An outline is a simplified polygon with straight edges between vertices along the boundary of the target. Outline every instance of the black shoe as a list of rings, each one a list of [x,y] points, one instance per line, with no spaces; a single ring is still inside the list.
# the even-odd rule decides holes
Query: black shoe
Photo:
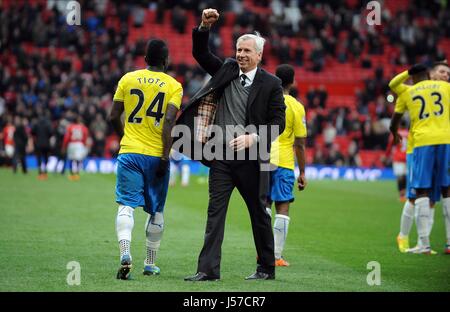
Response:
[[[257,271],[256,272],[249,276],[244,279],[247,280],[274,280],[275,278],[275,273],[270,273],[272,274]]]
[[[205,273],[201,272],[197,272],[195,275],[186,277],[183,279],[186,281],[193,281],[191,282],[200,281],[215,281],[220,279],[221,278],[210,276],[209,276]]]
[[[121,262],[121,266],[118,271],[117,274],[116,278],[119,279],[123,280],[127,280],[131,279],[131,277],[130,272],[132,267],[130,255],[124,255],[122,258]]]

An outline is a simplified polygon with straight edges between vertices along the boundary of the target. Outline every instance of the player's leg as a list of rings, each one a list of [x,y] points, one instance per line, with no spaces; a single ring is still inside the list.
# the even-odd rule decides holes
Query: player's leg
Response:
[[[79,180],[80,177],[79,174],[82,167],[82,162],[85,156],[85,148],[83,143],[78,142],[76,143],[75,144],[75,158],[74,156],[75,161],[74,178],[75,180]]]
[[[80,172],[83,167],[83,159],[81,159],[76,162],[77,166],[76,169],[77,167],[77,171],[76,174],[78,180],[80,177]]]
[[[75,164],[74,164],[76,157],[76,150],[75,143],[69,143],[67,149],[67,158],[69,162],[69,177],[68,175],[69,180],[74,180],[74,168]]]
[[[271,198],[275,203],[276,212],[273,225],[275,260],[276,266],[287,266],[290,264],[283,259],[282,255],[287,237],[290,219],[289,214],[289,203],[294,201],[293,191],[295,180],[295,175],[293,170],[282,168],[277,168],[273,174],[271,193]]]
[[[160,161],[160,157],[141,156],[146,159],[141,162],[145,162],[145,173],[144,192],[145,204],[144,209],[149,215],[145,224],[146,242],[146,258],[144,262],[144,275],[156,275],[160,274],[160,269],[156,264],[157,256],[160,246],[164,230],[164,208],[167,195],[170,176],[170,168],[163,177],[156,177],[155,173]]]
[[[162,237],[164,230],[164,217],[163,212],[156,212],[152,215],[148,214],[147,220],[145,224],[146,242],[146,257],[144,263],[144,275],[156,275],[160,274],[160,270],[158,266],[156,266],[157,254],[159,250]]]
[[[15,150],[12,158],[12,167],[13,173],[17,173],[18,161],[19,157],[18,156],[17,150],[16,152]]]
[[[27,169],[26,156],[26,152],[24,151],[22,155],[21,154],[20,159],[22,167],[22,172],[25,174],[27,174],[28,170]]]
[[[400,231],[397,237],[397,241],[398,247],[400,252],[404,253],[409,247],[409,235],[414,219],[414,199],[408,199],[404,204],[401,217],[400,227]]]
[[[450,254],[450,195],[450,186],[445,189],[444,187],[443,192],[442,207],[445,220],[446,236],[446,242],[445,251],[444,249],[445,254]]]
[[[121,266],[117,274],[117,279],[128,279],[132,264],[131,249],[131,244],[132,232],[134,225],[134,219],[133,214],[134,210],[132,207],[124,205],[119,205],[116,220],[116,228],[117,238],[119,243],[120,257],[120,262]]]
[[[41,176],[43,172],[42,171],[42,150],[39,148],[36,149],[36,154],[38,169],[38,178],[40,179],[43,177]]]
[[[444,250],[445,254],[450,254],[450,144],[446,144],[439,147],[438,158],[439,161],[438,168],[439,175],[438,180],[441,186],[442,196],[442,206],[446,231],[446,245]]]
[[[169,184],[171,187],[176,185],[176,181],[178,173],[178,166],[176,162],[172,160],[170,162],[170,175]]]
[[[406,199],[405,192],[406,194],[406,176],[404,175],[398,177],[398,183],[399,197],[401,202],[405,201]]]
[[[189,185],[190,177],[190,165],[186,162],[182,162],[181,169],[181,184],[183,187],[187,187]]]
[[[63,176],[65,173],[66,167],[67,155],[65,153],[61,152],[60,153],[58,159],[58,164],[61,162],[61,165],[58,165],[57,169],[58,168],[60,167],[59,171]]]
[[[409,234],[411,230],[414,219],[414,202],[416,197],[415,190],[411,186],[411,180],[412,176],[411,174],[412,158],[412,154],[407,154],[406,160],[406,185],[405,187],[407,200],[404,204],[401,216],[400,227],[400,231],[397,237],[397,244],[400,252],[405,253],[409,248]]]
[[[43,170],[44,178],[47,178],[47,167],[49,155],[49,148],[44,148],[43,153]]]
[[[135,160],[135,155],[125,154],[120,154],[117,160],[118,164],[117,172],[116,195],[116,201],[119,205],[116,221],[116,230],[120,253],[120,261],[121,265],[117,274],[117,279],[128,279],[131,268],[132,259],[131,252],[131,244],[132,232],[134,225],[134,216],[133,218],[134,207],[144,206],[144,199],[142,195],[143,191],[144,181],[141,173],[138,169],[140,164]]]
[[[405,194],[406,186],[406,171],[407,173],[406,163],[402,162],[394,162],[393,165],[393,169],[395,177],[396,175],[397,181],[397,186],[399,194],[399,198],[402,202],[406,200]]]
[[[275,262],[275,266],[289,266],[289,264],[282,256],[287,236],[290,219],[289,214],[289,202],[275,202],[276,212],[275,218],[273,226],[274,240]]]
[[[412,179],[412,187],[416,190],[417,198],[415,202],[415,208],[416,224],[418,235],[419,244],[418,248],[409,249],[409,251],[415,253],[423,253],[427,254],[431,253],[430,241],[428,229],[429,229],[430,209],[430,194],[433,183],[433,170],[436,157],[435,152],[435,146],[423,146],[414,148],[413,156]]]

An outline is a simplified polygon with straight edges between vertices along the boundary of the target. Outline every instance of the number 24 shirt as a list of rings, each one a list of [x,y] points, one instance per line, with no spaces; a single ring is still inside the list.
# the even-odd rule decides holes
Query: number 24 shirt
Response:
[[[125,115],[124,124],[124,135],[120,143],[120,149],[119,154],[128,153],[135,153],[158,157],[161,157],[163,152],[162,133],[165,112],[169,103],[180,109],[183,93],[182,85],[172,77],[162,72],[157,72],[146,69],[126,73],[120,80],[113,100],[123,102]]]

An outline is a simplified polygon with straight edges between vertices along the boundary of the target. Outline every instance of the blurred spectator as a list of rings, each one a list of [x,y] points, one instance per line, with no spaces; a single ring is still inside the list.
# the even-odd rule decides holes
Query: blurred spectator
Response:
[[[346,134],[347,124],[348,123],[347,116],[347,112],[345,108],[343,107],[342,107],[338,109],[335,122],[336,127],[337,135],[344,135]]]
[[[317,91],[316,92],[316,96],[318,97],[319,101],[319,105],[321,108],[325,108],[326,106],[326,102],[328,97],[328,93],[326,90],[324,85],[320,85]]]
[[[339,167],[344,165],[345,163],[344,157],[340,151],[339,148],[340,147],[336,144],[332,144],[329,149],[328,152],[328,154],[325,159],[325,164],[328,165],[332,165],[337,166]]]
[[[323,131],[324,142],[327,148],[329,148],[333,143],[335,139],[337,134],[337,130],[336,129],[331,122],[327,122],[325,127]]]
[[[26,122],[25,119],[19,116],[15,116],[14,125],[15,129],[13,137],[14,137],[14,145],[13,168],[13,172],[16,173],[18,165],[20,164],[23,173],[26,174],[27,172],[26,156],[27,152],[26,150],[28,145],[28,134],[25,125]]]
[[[311,70],[315,72],[319,72],[323,69],[325,62],[325,52],[324,52],[322,44],[320,40],[316,39],[313,44],[314,47],[310,55],[310,59],[312,63],[312,65]]]
[[[304,62],[304,55],[305,51],[304,50],[299,43],[295,45],[294,56],[294,61],[296,65],[300,67],[303,66]]]
[[[351,141],[348,147],[347,155],[345,158],[345,164],[346,166],[355,167],[360,167],[362,164],[361,159],[359,154],[359,150],[357,142],[353,140],[354,141]]]
[[[34,137],[34,141],[35,153],[37,158],[39,178],[42,179],[46,179],[48,158],[50,154],[50,139],[53,133],[53,131],[50,119],[50,112],[47,110],[43,112],[41,108],[37,110],[38,118],[32,126],[32,133]]]
[[[299,22],[300,22],[302,18],[300,9],[297,0],[290,0],[289,2],[289,6],[285,7],[284,12],[286,22],[291,25],[292,30],[294,33],[298,33],[300,29],[299,26]]]
[[[187,18],[185,10],[183,9],[179,6],[175,6],[173,10],[172,11],[172,20],[171,18],[172,25],[177,32],[181,34],[184,34],[186,30],[185,27],[186,29]]]
[[[91,150],[91,155],[97,157],[102,157],[104,153],[105,147],[105,137],[107,130],[107,124],[103,117],[101,113],[96,113],[95,118],[90,124],[90,132],[92,136],[93,142],[93,146]]]
[[[291,59],[290,54],[290,50],[289,39],[285,37],[284,36],[281,40],[280,45],[278,49],[278,58],[280,63],[290,63]]]
[[[393,105],[385,101],[388,79],[402,66],[419,62],[431,62],[438,57],[445,58],[446,46],[441,40],[450,37],[450,7],[442,1],[426,3],[417,0],[409,1],[408,8],[389,13],[389,6],[383,6],[383,27],[367,27],[364,22],[365,1],[301,1],[295,0],[209,1],[169,1],[159,0],[149,4],[148,9],[155,10],[156,20],[147,20],[147,2],[139,0],[126,2],[108,0],[83,2],[82,27],[68,26],[65,22],[65,2],[51,0],[43,4],[21,1],[2,6],[0,14],[0,126],[6,123],[6,115],[17,116],[35,122],[41,111],[49,110],[55,134],[52,143],[53,153],[59,154],[59,132],[64,130],[68,110],[82,114],[85,124],[90,125],[94,142],[90,155],[98,156],[113,155],[117,140],[111,137],[111,129],[104,119],[118,80],[123,74],[139,66],[148,37],[144,31],[135,34],[128,26],[141,27],[145,24],[159,23],[158,27],[171,27],[184,36],[191,36],[186,30],[190,14],[198,15],[205,7],[216,7],[223,13],[222,26],[213,28],[210,35],[211,49],[224,58],[223,51],[233,50],[237,36],[258,29],[268,40],[268,51],[274,54],[264,58],[268,71],[277,62],[289,62],[313,71],[313,78],[302,77],[310,87],[304,96],[308,114],[308,147],[315,147],[318,136],[346,135],[359,147],[366,149],[383,149],[388,135],[386,123],[392,114]],[[362,87],[354,93],[355,105],[347,115],[343,108],[337,108],[330,81],[340,74],[339,69],[350,68],[361,70],[365,80]],[[183,60],[183,64],[173,63],[169,69],[184,83],[186,102],[208,78],[203,70]],[[226,19],[229,9],[234,10],[229,16],[235,15],[235,24],[227,24]],[[0,154],[5,154],[5,147],[0,145]],[[355,81],[355,88],[359,88],[360,80]],[[327,85],[317,87],[323,80]],[[171,20],[165,20],[165,16],[171,16]],[[222,43],[231,46],[223,48]]]
[[[134,27],[140,28],[143,26],[145,19],[146,10],[140,5],[135,5],[132,10],[133,24]]]
[[[325,159],[322,148],[319,147],[314,149],[313,163],[319,165],[324,165],[325,163]]]
[[[185,91],[187,96],[192,97],[203,85],[203,78],[202,76],[198,74],[194,75],[192,71],[188,71],[186,75],[186,84]]]

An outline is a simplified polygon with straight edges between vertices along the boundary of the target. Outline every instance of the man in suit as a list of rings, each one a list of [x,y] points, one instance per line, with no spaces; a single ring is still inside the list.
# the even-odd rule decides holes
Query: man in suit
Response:
[[[194,95],[177,121],[178,124],[186,125],[195,130],[193,140],[206,145],[210,139],[207,128],[212,125],[222,130],[220,135],[216,135],[214,139],[217,148],[224,151],[225,158],[217,157],[208,162],[202,161],[210,167],[209,180],[209,197],[208,216],[203,247],[198,260],[197,274],[184,278],[188,281],[220,280],[221,245],[223,240],[225,221],[228,203],[233,189],[237,188],[244,200],[249,211],[257,254],[257,271],[245,279],[250,280],[260,279],[265,280],[275,278],[274,241],[270,218],[265,209],[265,200],[268,192],[270,171],[261,169],[264,163],[270,160],[262,160],[261,153],[269,153],[271,143],[285,128],[285,108],[281,83],[279,79],[258,67],[262,57],[264,39],[257,34],[247,34],[240,37],[237,41],[236,59],[229,58],[223,61],[211,53],[208,47],[209,29],[219,18],[219,13],[214,9],[205,9],[202,14],[202,21],[200,26],[193,29],[193,56],[206,72],[213,76],[208,84]],[[260,150],[258,157],[251,157],[249,151],[257,146]],[[278,130],[275,135],[270,131],[266,134],[261,130],[262,126]],[[194,118],[200,119],[200,125],[194,126]],[[242,152],[246,155],[242,158],[235,157]],[[254,130],[250,131],[248,126],[254,126]],[[235,132],[230,131],[229,126],[232,126]]]

